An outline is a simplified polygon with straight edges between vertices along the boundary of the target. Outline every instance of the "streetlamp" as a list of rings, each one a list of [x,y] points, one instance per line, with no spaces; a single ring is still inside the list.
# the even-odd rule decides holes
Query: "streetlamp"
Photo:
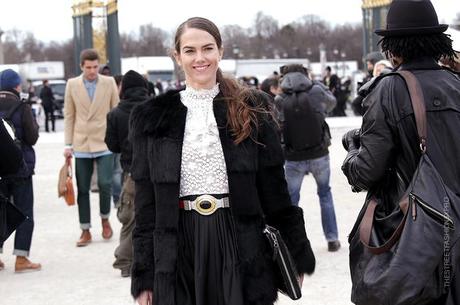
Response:
[[[345,51],[343,51],[340,53],[341,59],[342,73],[342,77],[345,77],[345,72],[346,68],[345,59],[346,55]]]
[[[238,59],[240,55],[240,50],[237,44],[233,44],[232,46],[232,50],[235,64],[234,65],[234,75],[236,76],[238,68]]]
[[[335,63],[335,71],[338,71],[338,66],[337,61],[339,53],[339,51],[336,46],[333,50],[334,57]]]

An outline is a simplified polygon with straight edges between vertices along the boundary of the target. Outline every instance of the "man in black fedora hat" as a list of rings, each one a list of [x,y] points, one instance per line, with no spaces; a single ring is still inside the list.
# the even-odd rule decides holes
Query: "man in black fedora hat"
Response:
[[[422,89],[426,108],[427,126],[427,153],[439,172],[445,184],[460,197],[460,163],[456,161],[460,153],[460,80],[458,76],[437,64],[441,57],[455,59],[455,54],[450,37],[444,33],[449,26],[439,23],[436,12],[429,0],[396,0],[391,3],[388,13],[386,29],[375,30],[376,35],[383,36],[379,42],[383,52],[397,70],[409,70],[415,75]],[[386,193],[396,203],[410,182],[418,164],[421,154],[414,114],[406,85],[401,77],[391,74],[380,78],[376,85],[366,97],[366,104],[371,105],[363,118],[362,127],[358,130],[352,130],[344,135],[343,142],[348,154],[343,164],[342,169],[354,191],[373,190],[382,185],[383,181],[388,181],[389,172],[398,173],[399,183],[394,179],[395,184],[400,184],[399,191],[386,188]],[[460,246],[458,242],[453,247],[450,254],[451,268],[451,276],[442,299],[432,300],[430,304],[460,304],[460,253]]]

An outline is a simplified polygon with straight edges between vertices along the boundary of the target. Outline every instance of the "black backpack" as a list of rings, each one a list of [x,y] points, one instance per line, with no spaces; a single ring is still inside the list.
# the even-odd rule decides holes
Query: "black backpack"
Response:
[[[16,145],[20,148],[21,148],[21,141],[17,136],[16,129],[13,123],[12,118],[16,111],[20,109],[24,104],[22,101],[21,102],[11,108],[6,114],[3,118],[3,121],[9,125],[9,126],[12,130],[14,134],[14,141]]]
[[[282,107],[284,116],[284,120],[282,128],[284,143],[288,148],[298,151],[306,150],[323,144],[325,127],[327,127],[322,114],[318,112],[312,107],[308,98],[308,93],[314,85],[305,91],[286,93],[283,94]]]

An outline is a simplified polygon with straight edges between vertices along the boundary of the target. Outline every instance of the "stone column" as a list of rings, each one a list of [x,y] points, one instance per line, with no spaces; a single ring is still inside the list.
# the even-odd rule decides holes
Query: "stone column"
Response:
[[[0,28],[0,65],[3,65],[4,63],[4,59],[3,46],[2,37],[4,33]]]

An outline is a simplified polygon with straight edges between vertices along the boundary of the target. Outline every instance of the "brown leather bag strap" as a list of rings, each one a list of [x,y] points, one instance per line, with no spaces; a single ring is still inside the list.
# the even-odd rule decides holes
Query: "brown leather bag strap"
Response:
[[[409,200],[406,196],[399,204],[400,208],[403,213],[403,218],[391,236],[382,246],[378,247],[371,246],[370,243],[374,219],[375,210],[378,204],[375,198],[371,198],[360,224],[360,239],[364,246],[373,254],[380,254],[390,250],[400,238],[407,218],[409,207]],[[408,89],[416,121],[417,130],[419,138],[421,152],[426,153],[427,126],[426,111],[423,92],[417,79],[412,72],[405,70],[395,72],[398,74],[404,79]],[[416,213],[415,209],[412,213]]]
[[[401,221],[391,236],[382,246],[376,247],[370,245],[370,242],[374,220],[374,216],[375,210],[377,206],[377,202],[375,198],[371,198],[364,215],[360,225],[360,239],[364,246],[369,249],[370,252],[377,255],[389,251],[396,243],[400,237],[405,224],[409,209],[409,201],[407,196],[399,204],[401,209],[403,213],[403,217]]]
[[[426,111],[423,92],[419,83],[415,75],[411,72],[407,70],[397,71],[397,74],[401,75],[405,81],[406,85],[407,85],[416,121],[417,129],[420,143],[420,147],[423,153],[426,151],[427,128]]]

